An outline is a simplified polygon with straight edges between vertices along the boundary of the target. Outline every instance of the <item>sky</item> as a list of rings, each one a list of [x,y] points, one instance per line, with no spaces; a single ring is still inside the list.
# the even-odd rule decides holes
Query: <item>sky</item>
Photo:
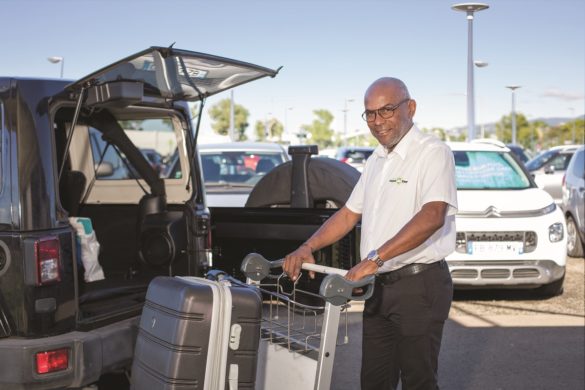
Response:
[[[326,109],[334,115],[332,128],[342,134],[368,130],[362,118],[364,91],[378,77],[391,76],[404,80],[417,104],[415,122],[419,127],[448,129],[467,126],[467,104],[468,24],[465,14],[450,9],[456,1],[430,0],[216,0],[210,1],[188,0],[0,0],[2,51],[0,76],[60,78],[60,64],[49,63],[49,56],[63,56],[64,79],[77,79],[113,62],[151,46],[170,46],[232,58],[275,69],[283,66],[277,77],[255,81],[234,90],[234,102],[248,108],[251,138],[255,122],[277,118],[291,134],[315,119],[313,110]],[[585,0],[484,0],[489,9],[476,13],[473,23],[474,60],[488,62],[486,67],[474,68],[476,125],[498,121],[511,112],[512,94],[505,86],[520,85],[516,93],[516,111],[531,119],[553,117],[573,118],[584,114],[585,105]],[[219,100],[231,97],[229,91],[207,100],[207,109]],[[206,114],[202,122],[202,133],[209,131],[210,124]]]

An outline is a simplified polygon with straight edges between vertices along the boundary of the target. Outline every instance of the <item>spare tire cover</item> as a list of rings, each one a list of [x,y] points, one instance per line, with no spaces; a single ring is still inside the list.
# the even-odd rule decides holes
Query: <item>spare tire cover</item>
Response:
[[[344,206],[360,176],[360,172],[352,166],[337,160],[329,158],[311,158],[308,163],[308,189],[310,197],[315,202],[328,200],[333,202],[339,207]],[[292,160],[273,169],[256,184],[249,196],[245,207],[268,207],[272,205],[286,205],[291,203]]]

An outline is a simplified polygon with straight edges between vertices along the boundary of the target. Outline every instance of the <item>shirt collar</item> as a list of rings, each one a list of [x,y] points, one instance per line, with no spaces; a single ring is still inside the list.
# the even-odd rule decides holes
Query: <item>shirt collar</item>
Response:
[[[392,152],[388,153],[382,145],[378,145],[374,151],[377,156],[383,158],[388,158],[391,153],[394,153],[398,154],[403,161],[406,158],[407,152],[414,139],[415,139],[420,131],[414,124],[399,142],[395,147]]]

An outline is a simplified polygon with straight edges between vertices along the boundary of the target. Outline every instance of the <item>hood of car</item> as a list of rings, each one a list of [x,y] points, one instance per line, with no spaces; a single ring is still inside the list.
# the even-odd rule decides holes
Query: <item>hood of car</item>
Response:
[[[98,86],[113,82],[138,82],[143,84],[144,96],[163,98],[167,100],[179,100],[196,101],[248,82],[267,76],[274,77],[279,71],[232,59],[201,53],[171,48],[151,47],[147,49],[118,61],[86,76],[67,86],[66,90],[75,91],[92,86]]]
[[[525,217],[545,214],[554,210],[554,202],[550,195],[546,192],[537,188],[531,188],[522,190],[507,190],[497,191],[491,190],[487,191],[483,190],[460,190],[457,192],[458,198],[458,216],[465,217]]]

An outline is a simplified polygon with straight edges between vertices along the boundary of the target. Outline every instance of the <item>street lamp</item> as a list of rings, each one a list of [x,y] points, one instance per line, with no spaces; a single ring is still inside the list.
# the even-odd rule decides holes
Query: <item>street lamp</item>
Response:
[[[293,109],[295,107],[286,107],[284,113],[284,130],[285,138],[289,137],[288,136],[288,119],[287,115],[288,111]],[[292,140],[292,136],[290,139]]]
[[[348,136],[347,131],[347,113],[349,109],[348,108],[348,103],[352,102],[355,100],[353,99],[347,99],[347,97],[344,101],[344,107],[343,111],[344,115],[344,122],[343,126],[344,132],[344,136],[345,138],[344,143],[347,143],[348,138],[346,137]]]
[[[468,23],[468,53],[467,76],[467,106],[468,128],[468,141],[475,139],[475,116],[474,109],[475,105],[474,100],[474,80],[473,57],[473,26],[474,12],[480,11],[489,8],[488,4],[478,3],[460,3],[458,4],[454,4],[451,8],[456,11],[466,12]]]
[[[521,87],[522,86],[516,85],[505,86],[512,91],[512,109],[511,113],[512,129],[512,144],[516,144],[516,123],[515,102],[515,90]]]
[[[483,68],[488,66],[488,62],[480,60],[475,60],[474,63],[475,66],[479,68]],[[481,138],[485,138],[485,127],[482,123],[481,128],[481,130],[480,135],[481,133]],[[482,101],[481,96],[479,98],[480,104],[480,106]]]
[[[60,78],[63,78],[64,62],[64,57],[58,56],[52,56],[47,58],[48,61],[54,64],[59,63],[61,63],[60,70]]]

